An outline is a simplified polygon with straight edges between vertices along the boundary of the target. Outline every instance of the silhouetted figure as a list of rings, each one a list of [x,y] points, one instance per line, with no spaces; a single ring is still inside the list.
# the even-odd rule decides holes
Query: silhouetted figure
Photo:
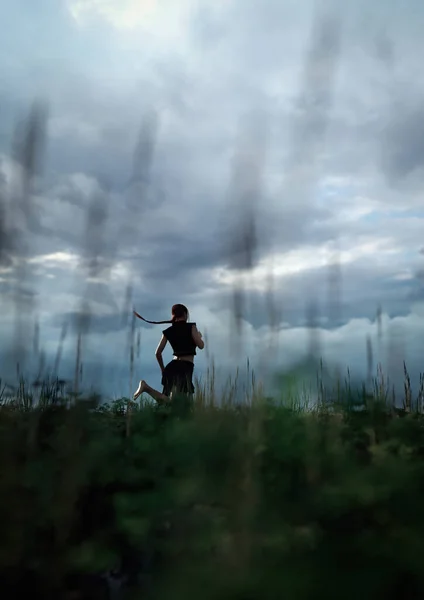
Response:
[[[145,380],[141,380],[133,398],[137,399],[144,391],[159,403],[169,403],[172,399],[173,394],[181,394],[192,395],[194,391],[193,381],[194,359],[197,348],[204,349],[202,335],[198,330],[196,324],[188,322],[189,316],[188,308],[181,304],[174,304],[171,310],[172,320],[156,322],[146,320],[134,311],[135,315],[143,321],[154,324],[171,324],[171,326],[164,330],[155,354],[162,372],[162,381],[163,391],[159,392],[147,384]],[[162,358],[163,351],[168,341],[173,349],[174,358],[165,367]]]

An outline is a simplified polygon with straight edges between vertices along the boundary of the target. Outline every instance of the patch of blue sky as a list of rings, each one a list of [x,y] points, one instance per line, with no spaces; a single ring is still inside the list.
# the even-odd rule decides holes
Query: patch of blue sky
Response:
[[[371,212],[363,215],[358,218],[359,221],[362,221],[368,223],[377,223],[381,220],[383,215],[385,214],[381,211],[373,211]]]
[[[413,218],[420,219],[424,219],[424,210],[414,210],[410,209],[406,210],[388,210],[383,208],[380,210],[375,210],[361,216],[360,219],[365,222],[374,223],[382,219],[409,219]]]
[[[349,178],[339,177],[328,177],[319,183],[316,194],[316,199],[318,203],[325,203],[330,198],[346,199],[352,197],[358,193],[357,185]]]

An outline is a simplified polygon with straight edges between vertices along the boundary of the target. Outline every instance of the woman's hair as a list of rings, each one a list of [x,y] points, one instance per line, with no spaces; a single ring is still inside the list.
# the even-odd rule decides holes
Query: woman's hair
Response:
[[[177,304],[173,305],[171,311],[172,317],[172,321],[173,323],[176,319],[183,318],[189,319],[189,312],[186,306],[182,304]]]
[[[172,317],[171,320],[161,321],[151,321],[146,319],[139,314],[135,311],[133,311],[135,316],[144,321],[151,324],[173,324],[177,319],[184,318],[189,319],[189,312],[186,306],[179,304],[174,304],[171,309],[171,313]]]

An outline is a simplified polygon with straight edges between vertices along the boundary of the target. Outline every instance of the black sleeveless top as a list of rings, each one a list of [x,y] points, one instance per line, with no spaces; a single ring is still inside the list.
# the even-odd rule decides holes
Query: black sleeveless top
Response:
[[[162,332],[169,342],[173,350],[173,353],[176,357],[188,355],[196,355],[196,345],[192,337],[192,327],[197,324],[180,321],[173,324],[168,328]]]

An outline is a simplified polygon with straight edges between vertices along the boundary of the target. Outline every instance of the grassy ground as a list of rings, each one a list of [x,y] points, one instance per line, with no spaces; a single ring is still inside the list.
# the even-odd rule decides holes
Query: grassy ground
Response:
[[[22,382],[14,397],[3,401],[0,410],[0,445],[2,472],[0,483],[0,584],[3,599],[31,594],[31,598],[107,598],[115,584],[124,598],[281,599],[301,599],[422,598],[424,575],[421,562],[424,551],[424,421],[418,406],[406,398],[405,409],[394,409],[389,396],[376,384],[371,395],[338,386],[338,403],[323,401],[309,410],[288,393],[288,403],[271,403],[254,387],[247,405],[235,405],[230,397],[217,409],[209,383],[199,388],[192,407],[180,399],[171,407],[158,407],[144,402],[129,404],[125,399],[106,405],[66,397],[51,383],[43,389],[36,407]]]

